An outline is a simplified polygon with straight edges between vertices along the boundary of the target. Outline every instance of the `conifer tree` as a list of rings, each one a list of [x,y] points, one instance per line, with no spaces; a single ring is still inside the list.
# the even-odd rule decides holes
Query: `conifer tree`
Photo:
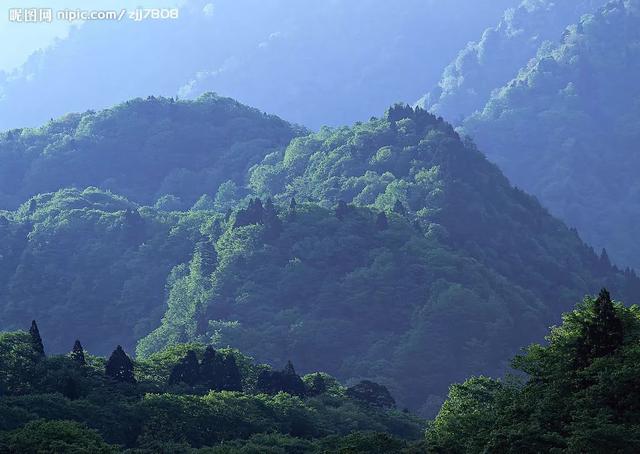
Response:
[[[31,338],[32,345],[34,350],[39,356],[44,357],[45,355],[43,343],[41,338],[37,324],[35,320],[33,320],[29,331]]]
[[[295,371],[293,364],[289,360],[283,371],[281,372],[283,381],[282,386],[282,390],[292,395],[303,396],[306,394],[306,388],[303,381],[300,377]]]
[[[242,391],[242,377],[234,356],[229,354],[224,360],[224,378],[223,382],[222,389],[228,391]]]
[[[119,344],[108,360],[105,367],[105,374],[110,377],[118,381],[135,384],[136,380],[134,376],[134,366],[132,361]]]
[[[221,356],[216,352],[212,346],[207,346],[203,355],[203,357],[199,367],[199,384],[201,384],[210,390],[222,390],[224,377],[224,364]]]
[[[279,218],[275,207],[270,197],[266,202],[264,206],[264,210],[263,219],[265,227],[265,236],[267,240],[273,240],[277,238],[280,234],[282,230],[282,222]]]
[[[195,351],[189,350],[186,354],[174,367],[171,372],[169,379],[169,384],[174,385],[174,384],[183,383],[192,386],[196,384],[199,378],[200,366]]]
[[[583,351],[589,359],[604,356],[613,353],[623,342],[624,338],[623,323],[616,313],[615,308],[611,299],[609,292],[603,288],[595,302],[593,309],[593,318],[586,325],[584,329],[584,341]]]
[[[79,340],[76,340],[73,347],[72,351],[70,354],[71,359],[77,363],[81,365],[86,365],[86,360],[82,345],[81,344]]]

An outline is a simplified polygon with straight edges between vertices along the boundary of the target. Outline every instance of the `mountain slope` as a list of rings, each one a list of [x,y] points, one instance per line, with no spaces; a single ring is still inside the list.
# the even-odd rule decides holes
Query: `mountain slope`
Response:
[[[499,88],[516,76],[521,67],[525,66],[530,59],[534,58],[542,45],[548,45],[547,41],[557,42],[566,27],[576,22],[584,14],[591,13],[604,4],[606,0],[525,0],[515,8],[508,9],[497,26],[485,30],[479,41],[469,43],[445,69],[438,86],[422,98],[418,103],[424,108],[453,122],[458,123],[484,106],[489,99],[493,90]]]
[[[640,167],[637,145],[640,138],[640,94],[636,81],[640,75],[640,3],[636,0],[613,2],[569,29],[561,45],[542,53],[515,79],[495,94],[483,110],[465,121],[463,128],[514,183],[537,196],[556,215],[578,229],[588,242],[599,248],[605,247],[617,263],[627,266],[639,267],[640,246],[636,240],[635,226],[640,222],[639,190],[637,172]]]
[[[203,194],[215,194],[220,184],[230,180],[242,187],[245,174],[251,165],[258,163],[268,154],[287,145],[292,138],[305,130],[226,98],[207,93],[193,102],[161,98],[136,99],[102,111],[73,114],[51,121],[41,128],[11,130],[0,134],[0,208],[13,209],[33,195],[72,186],[80,188],[91,186],[112,190],[138,203],[152,204],[163,195],[178,197],[177,205],[188,208]]]
[[[541,338],[545,328],[585,292],[606,285],[634,300],[640,295],[640,281],[629,271],[623,273],[598,256],[574,233],[547,213],[533,198],[511,187],[505,177],[469,143],[464,143],[447,123],[422,110],[396,105],[382,118],[348,128],[328,129],[293,141],[285,151],[252,170],[250,185],[256,196],[274,196],[281,205],[279,212],[272,205],[253,202],[230,218],[213,244],[217,253],[206,258],[197,250],[190,264],[182,268],[169,291],[168,309],[161,326],[137,346],[142,356],[175,342],[198,340],[241,347],[261,360],[280,361],[291,356],[304,371],[320,366],[344,380],[369,377],[390,387],[402,403],[430,414],[454,377],[503,371],[508,355],[532,340]],[[351,208],[339,200],[366,206]],[[294,196],[299,203],[284,209]]]
[[[118,342],[129,348],[160,321],[166,279],[174,266],[189,259],[191,251],[200,237],[199,228],[181,220],[178,214],[161,213],[151,209],[142,209],[120,197],[90,188],[82,191],[67,190],[36,196],[15,212],[0,212],[0,327],[5,330],[25,326],[35,317],[39,320],[43,333],[48,337],[50,352],[65,351],[73,341],[72,334],[87,340],[87,346],[91,351],[105,353]]]

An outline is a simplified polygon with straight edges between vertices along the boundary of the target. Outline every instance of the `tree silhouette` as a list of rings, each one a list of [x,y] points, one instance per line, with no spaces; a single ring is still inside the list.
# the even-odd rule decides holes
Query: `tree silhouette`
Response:
[[[242,391],[242,379],[240,371],[238,367],[234,355],[228,355],[224,360],[224,376],[222,385],[222,389],[228,391]]]
[[[108,360],[105,367],[105,374],[117,381],[135,384],[136,380],[134,376],[134,366],[132,361],[119,344]]]
[[[71,359],[77,363],[81,365],[86,365],[86,360],[82,345],[81,344],[79,340],[76,340],[73,347],[72,351],[70,354]]]
[[[34,350],[38,355],[44,357],[45,355],[43,343],[41,338],[37,324],[35,320],[32,320],[32,323],[29,332],[31,338],[31,342]]]
[[[193,386],[197,383],[200,375],[200,366],[195,351],[189,350],[183,358],[173,367],[169,379],[169,384],[174,385],[180,383],[184,383],[188,385]]]
[[[282,222],[279,218],[275,207],[270,197],[264,205],[263,220],[265,227],[265,239],[268,241],[276,239],[280,234],[282,230]]]
[[[583,367],[589,364],[592,359],[612,354],[617,348],[621,346],[624,340],[624,329],[623,322],[618,316],[608,291],[603,288],[593,305],[591,318],[584,323],[582,339],[578,349],[578,365]]]

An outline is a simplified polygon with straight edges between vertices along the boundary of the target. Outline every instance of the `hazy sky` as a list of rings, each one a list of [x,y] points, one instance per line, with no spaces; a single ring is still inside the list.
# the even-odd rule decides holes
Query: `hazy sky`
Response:
[[[54,12],[58,10],[72,9],[112,10],[129,9],[140,7],[167,7],[181,4],[184,0],[42,0],[31,0],[27,2],[23,0],[3,0],[0,4],[0,43],[9,43],[9,45],[3,45],[0,54],[0,70],[11,70],[22,64],[31,53],[50,44],[56,38],[65,37],[72,24],[54,19],[51,23],[30,24],[9,22],[9,10],[13,8],[51,8]],[[82,22],[74,22],[74,26],[81,26]]]

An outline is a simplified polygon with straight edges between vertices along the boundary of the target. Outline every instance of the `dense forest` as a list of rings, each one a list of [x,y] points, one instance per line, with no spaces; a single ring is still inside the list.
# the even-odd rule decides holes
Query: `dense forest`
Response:
[[[132,360],[119,345],[108,358],[89,355],[77,339],[69,354],[46,356],[46,338],[42,338],[35,320],[28,331],[0,332],[0,453],[49,452],[108,453],[125,451],[129,453],[187,453],[205,447],[202,452],[278,452],[339,451],[346,448],[368,453],[372,447],[399,449],[423,437],[425,421],[396,408],[394,399],[385,387],[365,380],[346,388],[326,373],[315,373],[300,377],[289,361],[281,371],[258,363],[234,349],[217,350],[201,344],[175,345],[144,360]]]
[[[499,23],[494,27],[486,29],[479,40],[468,44],[445,69],[439,84],[419,101],[419,105],[458,124],[477,110],[481,110],[490,98],[492,91],[500,88],[517,75],[519,70],[543,48],[558,40],[566,27],[578,21],[583,14],[591,13],[604,4],[606,0],[524,0],[517,7],[508,9]]]
[[[431,416],[437,410],[449,384],[473,374],[501,374],[507,367],[507,359],[523,345],[543,337],[544,330],[585,293],[606,286],[629,301],[640,295],[640,282],[633,272],[612,266],[605,251],[597,254],[528,195],[511,187],[505,177],[468,141],[462,140],[449,124],[422,109],[393,105],[381,118],[294,138],[287,147],[277,147],[279,134],[301,131],[228,100],[210,95],[195,102],[160,99],[136,100],[106,111],[85,114],[72,131],[94,131],[118,146],[122,130],[135,131],[135,143],[124,141],[121,147],[131,152],[116,155],[121,169],[135,168],[141,157],[134,144],[157,142],[158,128],[172,118],[185,119],[156,150],[159,178],[136,181],[137,173],[123,174],[112,169],[114,147],[98,146],[97,138],[77,150],[79,169],[72,167],[57,181],[52,167],[33,166],[51,172],[50,185],[56,192],[40,194],[0,217],[1,252],[0,317],[4,329],[17,329],[36,317],[53,353],[63,352],[75,336],[84,338],[90,351],[106,355],[117,342],[143,359],[176,343],[196,342],[239,348],[259,361],[277,365],[291,359],[303,372],[325,371],[347,383],[368,378],[388,387],[401,405]],[[262,146],[245,155],[232,145],[234,159],[228,166],[214,167],[227,148],[208,153],[216,176],[209,187],[191,173],[161,196],[158,187],[171,173],[173,142],[195,140],[186,118],[199,118],[210,127],[199,131],[198,143],[214,143],[224,136],[228,142],[244,130],[268,136],[274,148]],[[101,175],[86,184],[113,176],[110,189],[138,201],[157,200],[149,207],[100,188],[62,189],[68,179],[87,176],[90,156],[103,165],[91,168]],[[68,143],[50,128],[66,121],[60,119],[37,131],[38,143]],[[225,112],[232,120],[242,112],[242,126],[225,133]],[[23,130],[14,140],[20,143],[35,135],[33,130]],[[35,159],[50,159],[52,153],[34,153]],[[132,122],[155,127],[135,128]]]
[[[0,134],[0,209],[14,209],[31,196],[68,187],[84,188],[94,186],[113,191],[135,202],[152,205],[156,202],[176,208],[188,208],[203,194],[214,195],[221,184],[229,182],[243,186],[247,170],[270,153],[285,147],[292,138],[305,132],[304,128],[294,126],[274,116],[268,115],[230,99],[208,94],[193,101],[176,101],[170,98],[135,99],[102,111],[67,115],[42,127],[10,130]]]
[[[522,0],[478,1],[453,20],[474,25],[464,32],[474,36],[509,5],[499,24],[465,47],[445,70],[439,85],[415,106],[380,102],[433,77],[464,43],[461,34],[447,41],[432,1],[311,2],[308,9],[291,0],[244,2],[255,7],[255,16],[242,23],[235,3],[186,0],[182,25],[191,24],[185,36],[203,38],[201,48],[174,36],[179,24],[140,23],[141,47],[164,29],[168,54],[181,54],[185,61],[162,76],[150,73],[144,99],[124,96],[136,83],[82,98],[82,92],[105,81],[86,77],[74,99],[95,100],[98,109],[114,96],[129,100],[111,107],[68,114],[43,124],[0,132],[0,454],[53,452],[146,453],[443,453],[640,452],[640,278],[635,225],[640,223],[635,147],[639,140],[640,0]],[[79,28],[11,75],[0,72],[0,116],[27,80],[37,97],[45,77],[71,72],[46,69],[56,56],[85,48],[82,39],[120,30],[113,47],[131,40],[127,23]],[[304,127],[211,92],[186,100],[213,86],[243,101],[237,91],[291,113],[287,120],[312,119]],[[344,109],[323,121],[326,125],[358,115],[364,121],[312,130],[337,98]],[[15,119],[31,117],[33,106],[56,104],[54,95],[15,111]],[[137,46],[131,46],[109,83],[117,84]],[[403,67],[408,60],[436,48],[437,59]],[[249,29],[226,49],[219,48],[229,30]],[[95,73],[115,57],[105,54],[103,61],[73,76]],[[451,0],[437,10],[460,9],[468,0]],[[159,97],[179,82],[181,96]],[[351,83],[336,83],[338,67]],[[155,60],[140,71],[152,72],[161,61]]]
[[[542,203],[571,226],[576,227],[587,241],[597,247],[605,247],[615,261],[626,266],[638,267],[639,248],[635,226],[640,222],[637,170],[640,163],[636,149],[640,138],[638,92],[637,80],[640,76],[640,3],[636,0],[612,1],[566,30],[560,44],[540,52],[518,76],[494,94],[483,110],[464,121],[464,132],[472,136],[486,154],[499,165],[514,183],[540,198]]]
[[[640,447],[640,395],[638,391],[640,326],[640,308],[612,301],[608,291],[603,288],[597,298],[587,297],[571,312],[564,315],[562,325],[552,328],[545,345],[533,344],[511,362],[516,373],[497,380],[478,375],[452,387],[435,420],[427,422],[397,409],[393,397],[383,385],[364,380],[347,388],[325,372],[299,376],[290,361],[281,371],[255,361],[234,349],[217,349],[200,343],[177,344],[145,359],[134,360],[118,345],[107,359],[88,354],[77,339],[69,354],[49,356],[35,320],[28,331],[0,332],[0,452],[185,453],[297,453],[301,452],[400,453],[443,453],[636,452]]]

